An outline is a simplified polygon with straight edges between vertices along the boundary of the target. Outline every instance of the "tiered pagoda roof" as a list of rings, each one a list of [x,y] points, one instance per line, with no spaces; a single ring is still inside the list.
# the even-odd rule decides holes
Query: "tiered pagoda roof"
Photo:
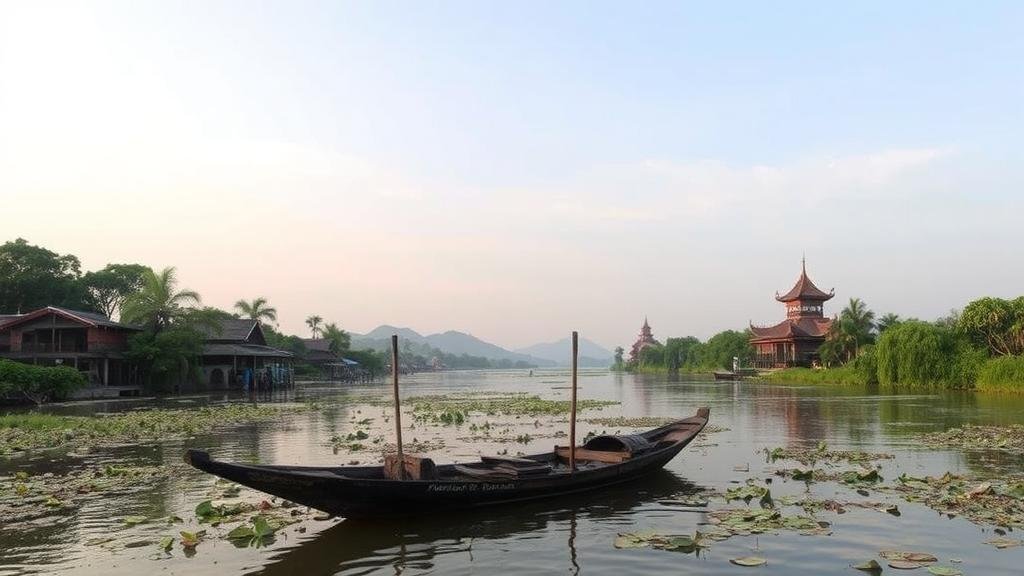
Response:
[[[807,275],[805,261],[803,261],[801,274],[793,288],[785,294],[780,297],[776,292],[776,300],[782,302],[803,301],[819,301],[823,302],[831,299],[834,295],[834,289],[827,293],[819,289],[810,279]]]
[[[758,327],[751,324],[750,329],[754,337],[754,341],[761,340],[773,340],[780,339],[785,340],[807,338],[822,338],[826,336],[831,327],[833,320],[829,318],[800,318],[798,319],[787,319],[773,326],[767,327]]]

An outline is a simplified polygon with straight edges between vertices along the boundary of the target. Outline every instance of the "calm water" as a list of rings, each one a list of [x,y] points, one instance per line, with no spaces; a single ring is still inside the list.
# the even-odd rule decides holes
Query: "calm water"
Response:
[[[151,546],[113,551],[83,544],[91,538],[131,531],[143,537],[195,528],[194,505],[208,498],[214,479],[180,464],[186,447],[206,447],[217,457],[287,464],[342,464],[357,456],[333,453],[329,438],[355,430],[355,420],[373,416],[384,431],[383,408],[332,402],[336,396],[385,394],[383,384],[336,390],[318,388],[300,389],[288,401],[321,397],[322,410],[297,415],[285,423],[248,425],[201,437],[145,446],[106,449],[71,459],[52,453],[0,461],[0,476],[18,471],[63,473],[69,467],[110,463],[175,465],[174,476],[146,493],[87,501],[72,515],[0,527],[0,574],[61,573],[90,574],[409,574],[621,574],[626,573],[811,575],[855,573],[848,565],[875,557],[880,549],[909,549],[934,553],[942,562],[955,557],[966,575],[1022,574],[1024,548],[999,550],[981,543],[995,536],[990,529],[885,495],[871,495],[871,499],[898,502],[903,515],[895,517],[872,510],[851,509],[845,515],[823,512],[818,517],[832,523],[832,536],[802,536],[792,533],[731,538],[695,555],[646,549],[618,550],[611,545],[617,533],[649,529],[682,535],[701,529],[705,514],[658,504],[659,500],[710,488],[725,491],[736,481],[770,478],[774,470],[794,463],[767,464],[761,451],[767,447],[827,443],[833,448],[896,453],[897,459],[883,462],[883,477],[1000,470],[1024,472],[1022,459],[919,449],[912,436],[965,423],[1024,424],[1024,399],[969,395],[876,395],[846,389],[684,380],[590,372],[581,377],[581,397],[618,401],[622,404],[580,416],[689,416],[700,406],[710,406],[712,424],[729,430],[708,435],[671,462],[664,472],[638,482],[573,498],[423,519],[356,523],[339,520],[310,520],[285,528],[267,548],[238,548],[223,540],[204,541],[190,559],[177,547],[168,559]],[[506,371],[418,375],[405,379],[404,394],[413,395],[485,390],[534,392],[546,398],[567,398],[566,373]],[[442,462],[500,450],[538,452],[557,442],[550,436],[565,425],[557,419],[516,424],[534,429],[530,445],[469,441],[467,427],[430,430],[422,426],[406,431],[406,439],[444,438],[446,446],[429,454]],[[177,514],[190,523],[172,530],[159,526],[125,528],[120,519],[129,514],[156,518]],[[859,499],[851,491],[835,483],[816,483],[810,488],[817,497]],[[768,565],[754,569],[730,565],[727,559],[754,553],[768,558]],[[136,408],[138,404],[110,403],[58,408],[67,411],[111,411]],[[805,493],[805,484],[774,479],[774,496]],[[169,405],[224,399],[190,398]],[[581,434],[605,427],[581,425]],[[242,496],[258,500],[259,494],[243,492]]]

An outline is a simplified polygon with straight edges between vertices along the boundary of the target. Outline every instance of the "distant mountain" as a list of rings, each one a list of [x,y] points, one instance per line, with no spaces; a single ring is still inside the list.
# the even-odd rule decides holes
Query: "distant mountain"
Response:
[[[381,325],[365,335],[352,335],[353,339],[358,338],[372,340],[385,340],[389,342],[392,335],[397,334],[401,340],[409,340],[416,343],[426,343],[426,338],[410,328],[398,327],[387,325]]]
[[[516,349],[515,352],[550,361],[562,367],[569,364],[571,352],[571,338],[567,337],[554,342],[535,344],[527,347]],[[581,337],[579,341],[579,362],[580,366],[605,367],[612,364],[614,353],[591,341]]]
[[[384,325],[378,327],[364,335],[352,334],[352,347],[385,350],[390,346],[390,338],[392,334],[399,334],[400,342],[407,341],[415,345],[412,350],[418,354],[425,346],[437,349],[447,353],[458,355],[464,354],[487,358],[491,360],[508,360],[514,362],[520,361],[541,367],[557,365],[551,360],[511,351],[462,332],[452,331],[424,336],[411,329]]]

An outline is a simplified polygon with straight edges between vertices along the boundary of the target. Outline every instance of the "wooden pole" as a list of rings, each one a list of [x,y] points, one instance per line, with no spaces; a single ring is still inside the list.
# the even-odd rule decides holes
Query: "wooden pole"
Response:
[[[398,335],[392,335],[392,369],[393,389],[395,408],[395,423],[396,435],[397,455],[400,479],[405,480],[405,465],[403,449],[399,392]]]
[[[572,331],[572,350],[571,373],[572,388],[571,405],[570,434],[570,442],[569,461],[570,473],[574,472],[576,467],[575,455],[576,441],[576,425],[577,403],[577,374],[578,352],[578,332]]]

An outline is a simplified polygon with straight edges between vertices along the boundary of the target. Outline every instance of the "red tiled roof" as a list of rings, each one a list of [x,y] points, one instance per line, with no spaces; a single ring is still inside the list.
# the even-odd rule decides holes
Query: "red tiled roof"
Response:
[[[800,319],[787,319],[771,327],[758,327],[751,325],[750,329],[753,335],[752,341],[796,338],[821,338],[826,336],[832,324],[832,318],[802,318]]]
[[[816,300],[825,301],[830,299],[834,296],[834,292],[827,293],[817,288],[807,275],[805,266],[803,266],[801,274],[793,288],[788,292],[781,296],[776,295],[776,299],[781,302],[788,302],[798,300]]]

